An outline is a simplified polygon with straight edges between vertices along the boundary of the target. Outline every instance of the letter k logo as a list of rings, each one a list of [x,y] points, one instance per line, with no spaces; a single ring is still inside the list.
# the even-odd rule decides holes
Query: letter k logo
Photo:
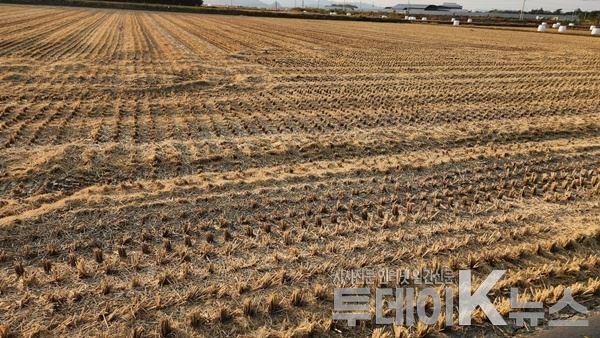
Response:
[[[506,325],[506,323],[495,307],[487,296],[492,287],[499,281],[501,277],[505,274],[506,270],[494,270],[483,282],[475,292],[471,295],[472,283],[470,270],[459,270],[459,325],[471,325],[471,319],[473,311],[474,311],[478,305],[481,308],[493,325]]]

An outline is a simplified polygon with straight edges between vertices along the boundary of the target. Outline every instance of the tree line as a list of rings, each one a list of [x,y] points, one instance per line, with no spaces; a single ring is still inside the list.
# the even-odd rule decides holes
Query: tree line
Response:
[[[135,3],[148,4],[160,4],[166,5],[189,6],[200,6],[203,4],[203,0],[102,0],[100,1],[113,2]]]

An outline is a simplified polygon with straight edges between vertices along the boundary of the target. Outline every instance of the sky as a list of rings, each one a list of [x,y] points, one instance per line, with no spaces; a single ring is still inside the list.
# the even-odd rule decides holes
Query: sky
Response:
[[[421,4],[440,4],[444,2],[456,2],[464,6],[465,9],[470,10],[508,9],[520,10],[522,4],[522,0],[410,0],[410,3]],[[555,10],[561,8],[566,11],[573,10],[579,8],[583,10],[600,10],[600,0],[526,0],[525,10],[536,9],[542,7],[547,10]],[[387,6],[392,6],[399,3],[408,3],[408,0],[375,0],[376,4]]]

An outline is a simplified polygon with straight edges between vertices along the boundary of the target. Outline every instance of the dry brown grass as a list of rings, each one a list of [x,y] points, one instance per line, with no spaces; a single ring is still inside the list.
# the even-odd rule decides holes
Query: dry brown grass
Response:
[[[319,21],[0,5],[0,309],[3,314],[0,335],[35,336],[336,336],[408,337],[435,334],[444,329],[441,325],[379,328],[366,323],[353,330],[331,320],[334,270],[364,267],[414,268],[436,266],[473,269],[478,280],[494,269],[508,269],[493,298],[506,311],[507,298],[500,290],[519,285],[534,300],[555,303],[567,287],[593,307],[600,301],[600,107],[600,40],[577,36],[434,26]],[[493,333],[480,312],[476,317],[483,333]]]

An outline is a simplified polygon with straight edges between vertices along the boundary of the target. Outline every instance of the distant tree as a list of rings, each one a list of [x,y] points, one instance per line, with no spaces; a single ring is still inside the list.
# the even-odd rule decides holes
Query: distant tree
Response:
[[[553,14],[558,15],[562,14],[562,9],[558,9],[554,11]]]
[[[203,0],[103,0],[106,1],[115,1],[124,2],[137,3],[158,4],[170,5],[191,6],[202,6],[203,2]]]
[[[161,3],[165,3],[177,5],[190,6],[200,6],[203,4],[203,0],[159,0],[155,2]]]
[[[593,11],[589,12],[586,12],[587,16],[587,19],[595,23],[596,24],[600,24],[600,11]]]
[[[532,9],[530,12],[530,14],[546,14],[545,10],[542,8],[538,9]]]

